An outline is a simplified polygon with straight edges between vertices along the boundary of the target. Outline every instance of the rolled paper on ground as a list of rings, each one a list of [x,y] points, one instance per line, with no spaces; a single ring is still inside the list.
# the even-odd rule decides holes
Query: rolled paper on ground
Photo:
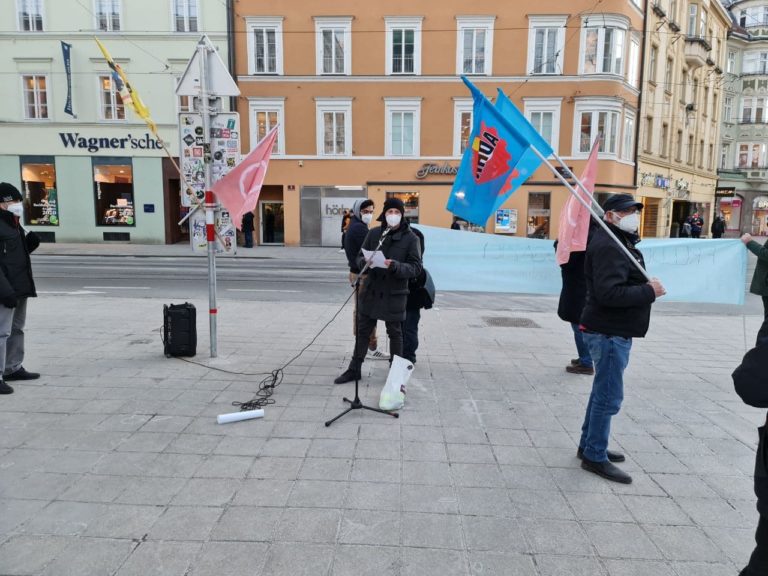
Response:
[[[222,424],[231,423],[251,419],[260,418],[264,416],[264,409],[255,409],[257,410],[243,411],[219,415],[217,417],[217,423]]]

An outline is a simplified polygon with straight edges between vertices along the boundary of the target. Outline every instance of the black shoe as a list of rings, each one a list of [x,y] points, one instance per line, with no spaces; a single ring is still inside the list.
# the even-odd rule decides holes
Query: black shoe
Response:
[[[14,389],[0,380],[0,394],[12,394],[14,391]]]
[[[610,462],[625,462],[625,456],[621,453],[609,450],[607,450],[607,457]],[[577,459],[584,460],[583,451],[580,447],[577,451]]]
[[[358,382],[361,378],[361,371],[359,370],[348,369],[333,381],[336,384],[342,384],[358,380]]]
[[[570,373],[574,374],[587,375],[594,375],[594,368],[589,366],[585,366],[581,364],[575,365],[571,364],[566,366],[565,370]]]
[[[632,480],[631,476],[617,467],[613,464],[609,462],[595,462],[582,457],[581,468],[591,472],[611,481],[626,484],[631,484]]]
[[[8,381],[21,380],[32,380],[40,378],[40,374],[26,371],[23,366],[14,372],[3,376],[4,380]]]

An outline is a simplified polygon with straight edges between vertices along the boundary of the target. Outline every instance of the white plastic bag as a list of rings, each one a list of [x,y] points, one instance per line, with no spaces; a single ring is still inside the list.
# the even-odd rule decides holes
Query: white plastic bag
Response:
[[[385,385],[380,394],[379,408],[383,410],[392,411],[401,409],[404,405],[406,389],[406,385],[413,371],[414,365],[404,358],[394,355]]]

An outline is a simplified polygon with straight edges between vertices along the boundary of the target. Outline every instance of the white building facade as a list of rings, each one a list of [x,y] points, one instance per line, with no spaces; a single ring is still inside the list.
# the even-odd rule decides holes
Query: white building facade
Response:
[[[0,131],[0,180],[15,184],[25,195],[25,225],[50,242],[82,242],[127,241],[141,243],[161,243],[177,241],[183,231],[176,224],[183,213],[179,198],[179,178],[165,152],[145,124],[120,98],[106,61],[93,38],[97,36],[124,71],[152,115],[161,137],[174,157],[178,155],[177,113],[191,109],[191,101],[175,97],[175,86],[203,33],[207,34],[226,63],[228,59],[229,2],[205,2],[195,0],[0,0],[0,59],[5,81],[0,84]]]

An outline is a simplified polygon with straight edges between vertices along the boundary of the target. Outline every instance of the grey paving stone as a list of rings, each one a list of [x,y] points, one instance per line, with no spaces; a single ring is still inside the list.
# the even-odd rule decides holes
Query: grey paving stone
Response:
[[[115,576],[185,576],[190,566],[201,547],[201,543],[175,542],[160,542],[148,541],[141,542],[117,572]]]
[[[205,456],[197,454],[178,454],[165,452],[158,455],[152,462],[148,464],[145,474],[149,476],[191,478],[199,467],[204,463]]]
[[[507,493],[505,489],[461,487],[457,489],[460,514],[467,516],[483,516],[512,517],[515,512]]]
[[[139,539],[146,535],[152,526],[164,511],[164,506],[145,506],[112,504],[103,506],[99,516],[90,522],[84,532],[84,536],[89,536],[106,538]]]
[[[392,460],[355,459],[351,472],[351,480],[361,482],[378,482],[399,483],[401,480],[401,466],[400,462]],[[333,462],[345,462],[340,460],[333,460]],[[331,479],[341,479],[339,478],[328,478]]]
[[[376,510],[345,510],[339,535],[339,542],[346,544],[365,544],[383,546],[397,546],[400,542],[400,532],[401,525],[399,513]]]
[[[213,449],[213,453],[236,456],[259,456],[266,442],[266,438],[257,438],[227,437],[221,438],[213,436],[209,438],[217,438],[217,443]]]
[[[318,543],[331,543],[335,542],[341,519],[341,511],[333,509],[309,508],[285,508],[277,530],[276,540],[281,541],[311,542]]]
[[[599,560],[595,558],[572,556],[540,555],[536,555],[535,558],[541,576],[604,576],[606,573]]]
[[[487,487],[496,488],[505,486],[505,482],[497,465],[483,464],[462,464],[456,463],[451,465],[451,470],[454,482],[457,486],[468,487]]]
[[[462,523],[468,549],[475,550],[511,553],[511,552],[524,553],[529,552],[525,538],[516,520],[508,518],[475,517],[463,516]]]
[[[493,452],[489,446],[473,444],[451,444],[447,444],[448,457],[450,462],[494,464],[496,461]]]
[[[232,503],[237,506],[264,506],[281,507],[285,505],[292,490],[294,485],[294,481],[285,480],[245,479],[241,484]]]
[[[0,501],[0,534],[4,534],[12,531],[18,526],[28,520],[42,508],[48,504],[48,501],[38,500],[22,500],[4,499]]]
[[[234,506],[225,510],[218,522],[214,527],[210,536],[211,540],[241,541],[256,542],[271,542],[274,538],[283,510],[282,508],[275,508],[248,506]]]
[[[150,452],[161,452],[171,443],[177,434],[168,432],[137,432],[120,442],[116,449],[121,452],[139,452],[143,453]]]
[[[42,576],[91,576],[99,574],[113,574],[119,567],[131,552],[135,545],[131,540],[112,540],[100,538],[79,538],[68,546],[50,563],[42,573]]]
[[[591,545],[581,526],[577,522],[554,520],[539,520],[521,519],[519,523],[528,542],[531,547],[531,551],[537,554],[558,554],[588,556],[594,555]]]
[[[589,538],[594,545],[599,556],[609,558],[662,559],[661,553],[658,549],[645,534],[641,528],[633,524],[626,524],[605,522],[597,523],[586,522],[582,524]]]
[[[222,514],[223,509],[214,507],[190,506],[169,506],[153,525],[148,534],[149,539],[156,540],[203,541],[207,540],[211,530]]]
[[[319,458],[340,458],[349,459],[354,456],[357,442],[356,440],[336,439],[330,439],[320,438],[312,440],[308,453],[308,457]]]
[[[257,575],[261,573],[261,569],[265,562],[268,545],[263,543],[247,542],[205,542],[195,561],[190,576],[230,576]]]
[[[452,487],[445,486],[403,485],[401,488],[400,495],[402,502],[402,510],[408,512],[450,513],[454,514],[458,513],[458,499]]]
[[[247,456],[208,455],[204,461],[195,469],[194,476],[201,478],[237,478],[241,479],[245,478],[253,463],[255,458]]]
[[[306,454],[312,441],[308,439],[282,438],[269,438],[261,450],[261,455],[275,457],[294,457],[303,458]]]
[[[710,488],[697,476],[689,474],[652,474],[651,477],[669,495],[675,497],[689,497],[716,498],[717,494]]]
[[[42,537],[38,536],[16,535],[0,545],[0,574],[17,575],[39,574],[51,561],[70,545],[77,541],[75,538],[68,538],[57,536]]]
[[[403,442],[403,460],[408,461],[433,461],[444,462],[448,460],[446,452],[446,447],[444,443],[430,442]]]
[[[377,510],[387,510],[396,511],[401,509],[401,487],[396,484],[359,482],[351,482],[348,487],[346,497],[344,501],[344,507],[350,509]]]
[[[355,454],[355,458],[394,460],[401,460],[401,446],[399,442],[394,442],[387,440],[370,440],[362,439],[357,442]]]
[[[29,534],[40,534],[70,536],[82,534],[93,520],[99,517],[106,509],[104,504],[59,501],[53,502],[37,513],[22,528],[23,532]]]
[[[665,526],[649,525],[644,528],[651,539],[662,552],[666,559],[684,561],[706,561],[715,562],[721,558],[720,551],[701,529],[689,526]]]
[[[331,576],[400,576],[402,564],[400,549],[396,548],[389,548],[380,546],[342,545],[338,547],[331,572]]]
[[[211,453],[221,443],[230,439],[226,438],[222,439],[219,435],[210,435],[181,433],[176,436],[170,444],[166,447],[165,452],[176,453],[202,454],[203,455]],[[238,446],[242,445],[247,446],[251,444],[237,441]]]
[[[329,571],[334,552],[333,546],[303,543],[274,543],[269,549],[265,566],[262,574],[273,576],[325,576]]]
[[[404,461],[402,464],[402,471],[403,483],[412,484],[441,485],[449,486],[453,484],[453,478],[451,474],[451,468],[447,462],[426,462]]]
[[[694,522],[700,526],[721,527],[728,527],[737,528],[742,527],[746,524],[747,520],[744,516],[727,501],[720,498],[686,498],[682,497],[675,500],[685,513],[692,518]]]
[[[488,552],[482,551],[470,551],[469,556],[470,571],[473,576],[538,576],[538,572],[534,564],[532,556],[528,555],[521,555],[509,553]]]
[[[558,487],[548,468],[541,467],[515,466],[501,466],[501,470],[507,487],[513,489],[533,490],[556,491]]]
[[[129,504],[160,505],[167,505],[186,484],[187,480],[183,478],[150,478],[152,477],[140,478],[128,477],[129,483],[125,489],[114,501],[118,503]]]
[[[466,576],[470,574],[468,567],[468,559],[463,552],[454,550],[415,548],[405,547],[404,553],[402,576]]]
[[[128,476],[145,476],[149,470],[152,463],[159,455],[155,453],[118,453],[115,452],[106,454],[96,463],[91,471],[94,474],[105,475]]]
[[[569,520],[575,519],[573,513],[568,503],[561,493],[553,491],[519,490],[508,490],[508,496],[512,504],[513,509],[516,514],[523,518],[531,518]]]
[[[754,528],[738,528],[704,527],[704,532],[724,553],[727,558],[738,566],[746,565],[750,557],[755,545],[755,532]]]
[[[732,576],[735,572],[734,567],[728,564],[720,563],[686,562],[672,562],[671,564],[675,572],[675,576]]]
[[[287,505],[293,507],[310,507],[341,508],[345,500],[348,482],[321,481],[309,480],[297,480],[287,501]]]
[[[70,500],[82,502],[112,502],[132,484],[133,479],[128,477],[97,475],[91,475],[87,474],[82,476],[65,492],[60,497],[61,500]]]
[[[241,481],[232,479],[200,479],[194,478],[189,480],[179,493],[175,496],[171,502],[172,505],[181,506],[187,505],[206,506],[222,506],[230,502],[235,494],[239,489],[241,485]]]
[[[564,494],[575,515],[579,520],[590,521],[621,522],[632,522],[633,518],[618,496],[610,494],[602,494],[586,492],[565,492]]]
[[[270,479],[293,480],[297,479],[299,471],[303,463],[303,458],[258,456],[255,460],[251,469],[248,474],[248,478]]]
[[[64,492],[78,479],[80,475],[74,474],[33,473],[24,476],[10,475],[0,483],[0,497],[14,499],[25,499],[52,500]]]
[[[676,576],[676,574],[668,563],[657,561],[640,560],[630,559],[606,559],[604,562],[607,568],[610,576],[644,576],[652,574],[654,576]]]
[[[445,548],[459,550],[463,548],[460,520],[457,515],[403,513],[402,517],[403,533],[403,545],[407,547],[438,548]]]

